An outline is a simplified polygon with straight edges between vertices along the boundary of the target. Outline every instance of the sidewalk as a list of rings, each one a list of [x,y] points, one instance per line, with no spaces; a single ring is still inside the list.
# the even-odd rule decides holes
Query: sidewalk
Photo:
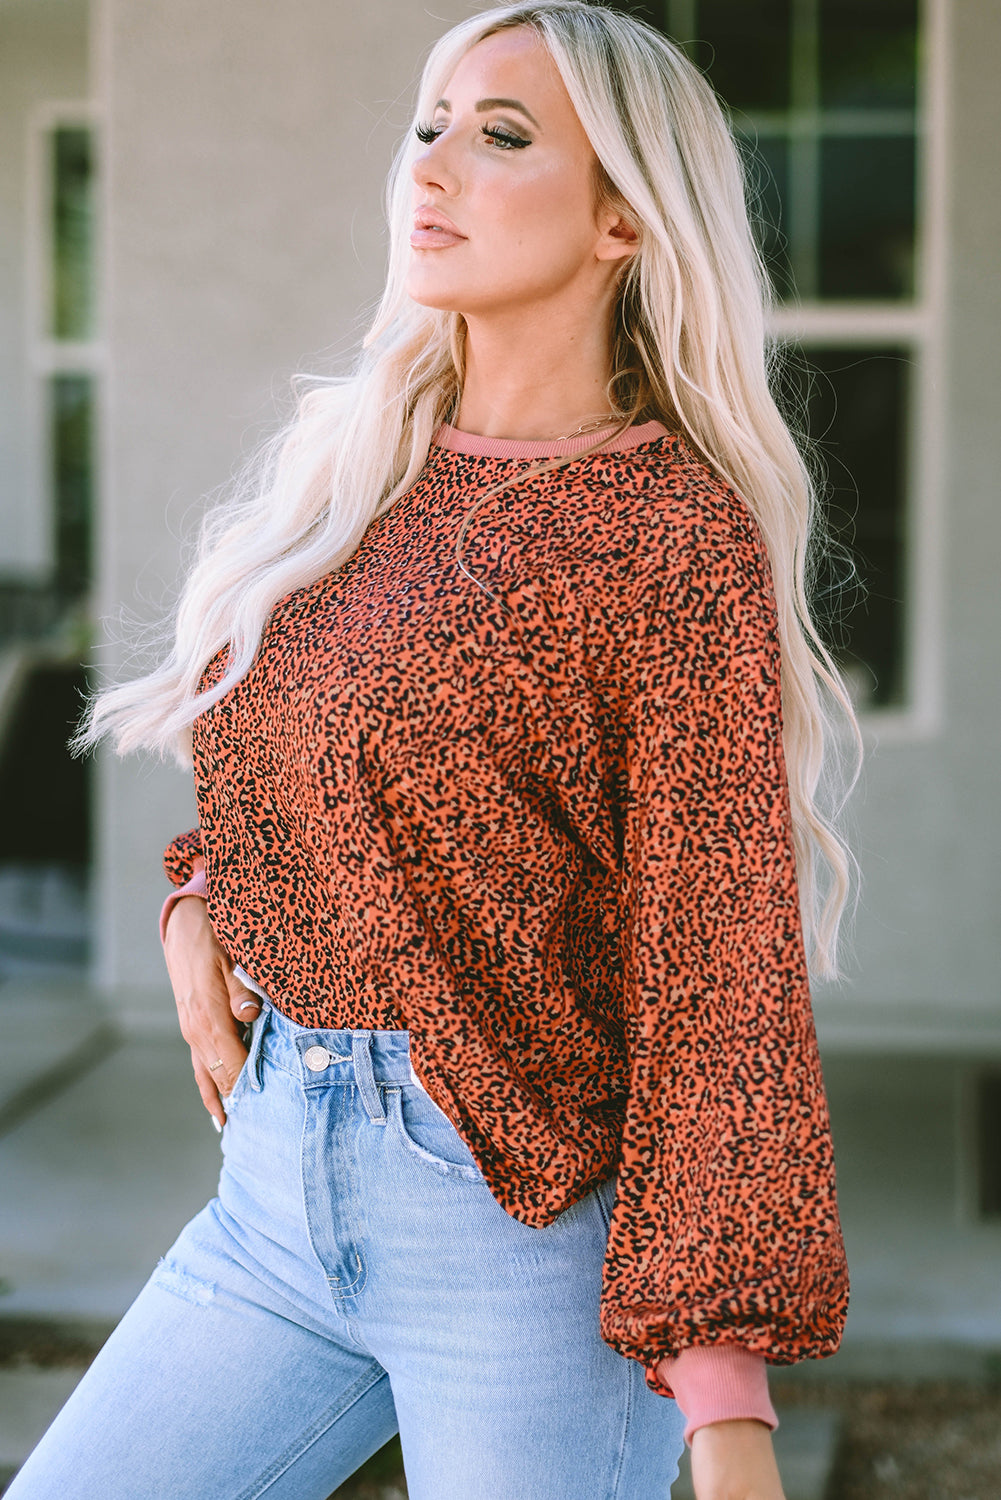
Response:
[[[81,982],[16,978],[0,985],[0,1016],[5,1044],[0,1057],[0,1201],[4,1206],[0,1235],[0,1321],[38,1323],[64,1335],[79,1332],[100,1339],[115,1325],[181,1227],[214,1194],[220,1159],[219,1140],[194,1088],[187,1049],[179,1037],[121,1037]],[[83,1373],[79,1367],[38,1368],[28,1363],[0,1370],[0,1488],[12,1475]],[[782,1425],[775,1439],[788,1500],[821,1500],[836,1445],[837,1421],[831,1412],[780,1410]],[[691,1500],[690,1481],[682,1474],[671,1500]]]

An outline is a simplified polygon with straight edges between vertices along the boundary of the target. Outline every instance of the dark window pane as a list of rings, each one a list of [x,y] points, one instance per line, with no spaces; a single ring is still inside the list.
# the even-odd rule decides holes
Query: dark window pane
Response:
[[[900,298],[912,295],[915,216],[915,142],[911,137],[877,137],[869,138],[827,138],[821,144],[820,296],[832,298]]]
[[[735,110],[783,110],[789,107],[791,0],[756,0],[752,5],[746,0],[700,0],[696,7],[697,42],[690,50],[695,62],[706,71],[713,85],[728,105]]]
[[[819,13],[820,79],[821,103],[830,107],[874,107],[913,108],[915,103],[916,79],[917,0],[820,0]]]
[[[982,1218],[1001,1218],[1001,1074],[983,1074],[978,1080],[976,1104],[978,1206]]]
[[[94,243],[94,168],[91,132],[84,128],[58,128],[52,135],[52,299],[49,322],[51,335],[57,339],[85,340],[93,333]]]
[[[94,378],[85,374],[63,374],[52,377],[50,384],[50,438],[51,472],[56,534],[56,585],[64,598],[73,598],[87,590],[91,576],[91,520],[93,485]]]
[[[5,814],[0,823],[0,864],[14,863],[38,866],[43,862],[79,868],[89,862],[91,850],[90,790],[93,765],[92,757],[73,759],[66,744],[79,720],[85,694],[94,690],[84,667],[66,662],[38,666],[28,674],[7,724],[4,743],[0,748],[0,795]],[[56,962],[85,961],[84,944],[60,923],[64,933],[49,934],[47,956]],[[0,930],[0,957],[28,952],[42,940],[36,926],[35,933]]]
[[[665,22],[665,7],[664,0],[616,0],[615,9],[629,14],[646,23],[657,30],[670,32]]]
[[[904,688],[903,640],[906,533],[906,447],[910,354],[902,349],[807,349],[810,374],[807,407],[809,433],[827,470],[827,522],[834,546],[817,573],[813,601],[815,615],[828,644],[851,678],[861,706],[887,706],[901,702]],[[802,373],[792,371],[793,383],[803,381]]]
[[[742,137],[740,144],[748,179],[750,215],[756,238],[767,265],[778,297],[787,299],[795,290],[787,251],[787,231],[784,219],[784,205],[787,200],[788,182],[788,143],[785,137],[764,136],[754,140]]]

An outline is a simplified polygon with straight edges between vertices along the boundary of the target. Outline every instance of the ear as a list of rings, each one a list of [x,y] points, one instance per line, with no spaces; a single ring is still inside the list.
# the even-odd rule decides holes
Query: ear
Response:
[[[611,210],[601,225],[601,236],[596,249],[596,258],[603,260],[623,259],[636,253],[640,244],[639,234],[634,225],[620,215]]]

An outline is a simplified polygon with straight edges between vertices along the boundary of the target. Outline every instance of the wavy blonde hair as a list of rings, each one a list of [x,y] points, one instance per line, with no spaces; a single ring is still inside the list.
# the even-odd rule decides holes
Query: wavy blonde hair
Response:
[[[808,469],[772,396],[765,319],[771,289],[749,226],[743,170],[726,118],[712,89],[679,46],[632,17],[580,0],[542,0],[487,10],[452,28],[431,52],[420,84],[417,120],[427,120],[461,57],[480,40],[512,26],[533,27],[548,49],[596,155],[596,201],[615,204],[639,230],[639,246],[620,279],[608,395],[627,425],[642,414],[682,430],[721,478],[738,490],[758,522],[770,556],[778,607],[786,757],[805,926],[815,973],[834,974],[838,926],[849,894],[852,860],[820,802],[822,773],[838,760],[838,724],[859,741],[853,710],[839,674],[811,619],[805,584],[816,501]],[[155,671],[99,695],[78,738],[84,746],[109,733],[121,754],[142,747],[189,761],[191,721],[240,681],[255,657],[267,617],[278,599],[344,564],[371,523],[414,484],[426,461],[435,429],[455,412],[463,378],[465,324],[460,315],[419,306],[405,294],[411,212],[411,164],[421,146],[411,132],[397,154],[386,191],[391,244],[386,288],[354,374],[308,388],[291,423],[268,444],[226,502],[210,511],[203,525],[198,553],[172,622],[170,650]],[[205,665],[227,645],[230,664],[216,687],[198,692]]]

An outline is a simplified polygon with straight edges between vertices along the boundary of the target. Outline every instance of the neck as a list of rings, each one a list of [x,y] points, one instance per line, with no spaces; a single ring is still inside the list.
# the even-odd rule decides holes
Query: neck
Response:
[[[461,431],[488,438],[549,439],[575,432],[581,426],[606,418],[613,411],[606,392],[611,366],[608,318],[596,318],[592,307],[586,319],[578,315],[546,319],[535,308],[496,321],[467,316],[464,384],[454,425]]]

